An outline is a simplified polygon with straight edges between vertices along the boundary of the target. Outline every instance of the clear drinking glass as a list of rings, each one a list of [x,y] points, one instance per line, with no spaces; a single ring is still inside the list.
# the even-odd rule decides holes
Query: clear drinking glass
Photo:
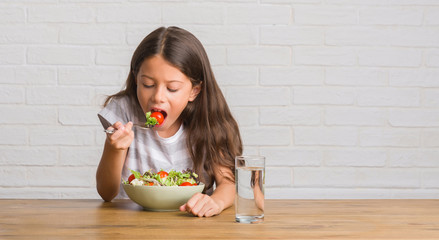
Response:
[[[264,202],[265,180],[265,157],[261,156],[237,156],[235,159],[235,184],[236,188],[235,207],[235,221],[241,223],[260,223],[264,221]]]

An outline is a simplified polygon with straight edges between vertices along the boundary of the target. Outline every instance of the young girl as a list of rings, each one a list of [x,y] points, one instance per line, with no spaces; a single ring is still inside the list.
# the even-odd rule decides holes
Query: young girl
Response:
[[[143,172],[151,169],[155,171],[173,169],[179,171],[192,167],[200,177],[200,181],[207,184],[203,194],[196,194],[185,204],[180,207],[180,211],[186,211],[196,216],[205,217],[216,215],[232,205],[235,197],[234,174],[234,157],[242,153],[242,144],[238,127],[216,82],[206,53],[200,41],[188,31],[176,27],[162,28],[157,29],[144,38],[133,54],[131,65],[125,88],[118,93],[108,97],[98,116],[105,129],[114,130],[114,133],[107,135],[103,152],[96,174],[98,194],[106,201],[110,201],[117,196],[126,197],[120,181],[129,177],[131,169]],[[162,112],[165,118],[163,123],[151,129],[138,128],[136,124],[143,125],[146,121],[145,112]],[[216,187],[213,192],[214,182]]]

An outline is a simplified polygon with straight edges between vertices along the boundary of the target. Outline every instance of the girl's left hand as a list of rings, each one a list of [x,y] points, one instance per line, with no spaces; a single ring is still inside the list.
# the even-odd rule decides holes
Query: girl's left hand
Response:
[[[219,204],[213,199],[208,195],[199,193],[195,193],[188,201],[188,202],[181,206],[180,207],[180,211],[187,211],[187,212],[199,217],[210,217],[219,214],[222,210]]]

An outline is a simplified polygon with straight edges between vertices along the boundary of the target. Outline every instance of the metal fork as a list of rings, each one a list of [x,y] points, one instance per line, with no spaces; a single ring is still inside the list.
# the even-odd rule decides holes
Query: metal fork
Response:
[[[152,125],[138,124],[133,124],[133,128],[134,126],[145,129],[152,128],[156,125]],[[106,129],[103,131],[109,134],[112,134],[118,129],[114,129],[115,128],[111,129]]]

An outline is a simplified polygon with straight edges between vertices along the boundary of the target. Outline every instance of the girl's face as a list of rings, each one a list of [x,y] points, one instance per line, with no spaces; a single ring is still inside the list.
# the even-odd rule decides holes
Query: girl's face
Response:
[[[160,125],[157,125],[153,128],[158,132],[159,136],[166,138],[174,135],[178,130],[181,124],[178,118],[189,102],[194,100],[202,88],[198,85],[193,87],[191,82],[187,76],[183,74],[180,70],[169,63],[160,55],[156,55],[143,61],[136,77],[138,99],[142,109],[145,113],[149,111],[153,112],[158,111],[162,112],[165,118],[164,122]]]

